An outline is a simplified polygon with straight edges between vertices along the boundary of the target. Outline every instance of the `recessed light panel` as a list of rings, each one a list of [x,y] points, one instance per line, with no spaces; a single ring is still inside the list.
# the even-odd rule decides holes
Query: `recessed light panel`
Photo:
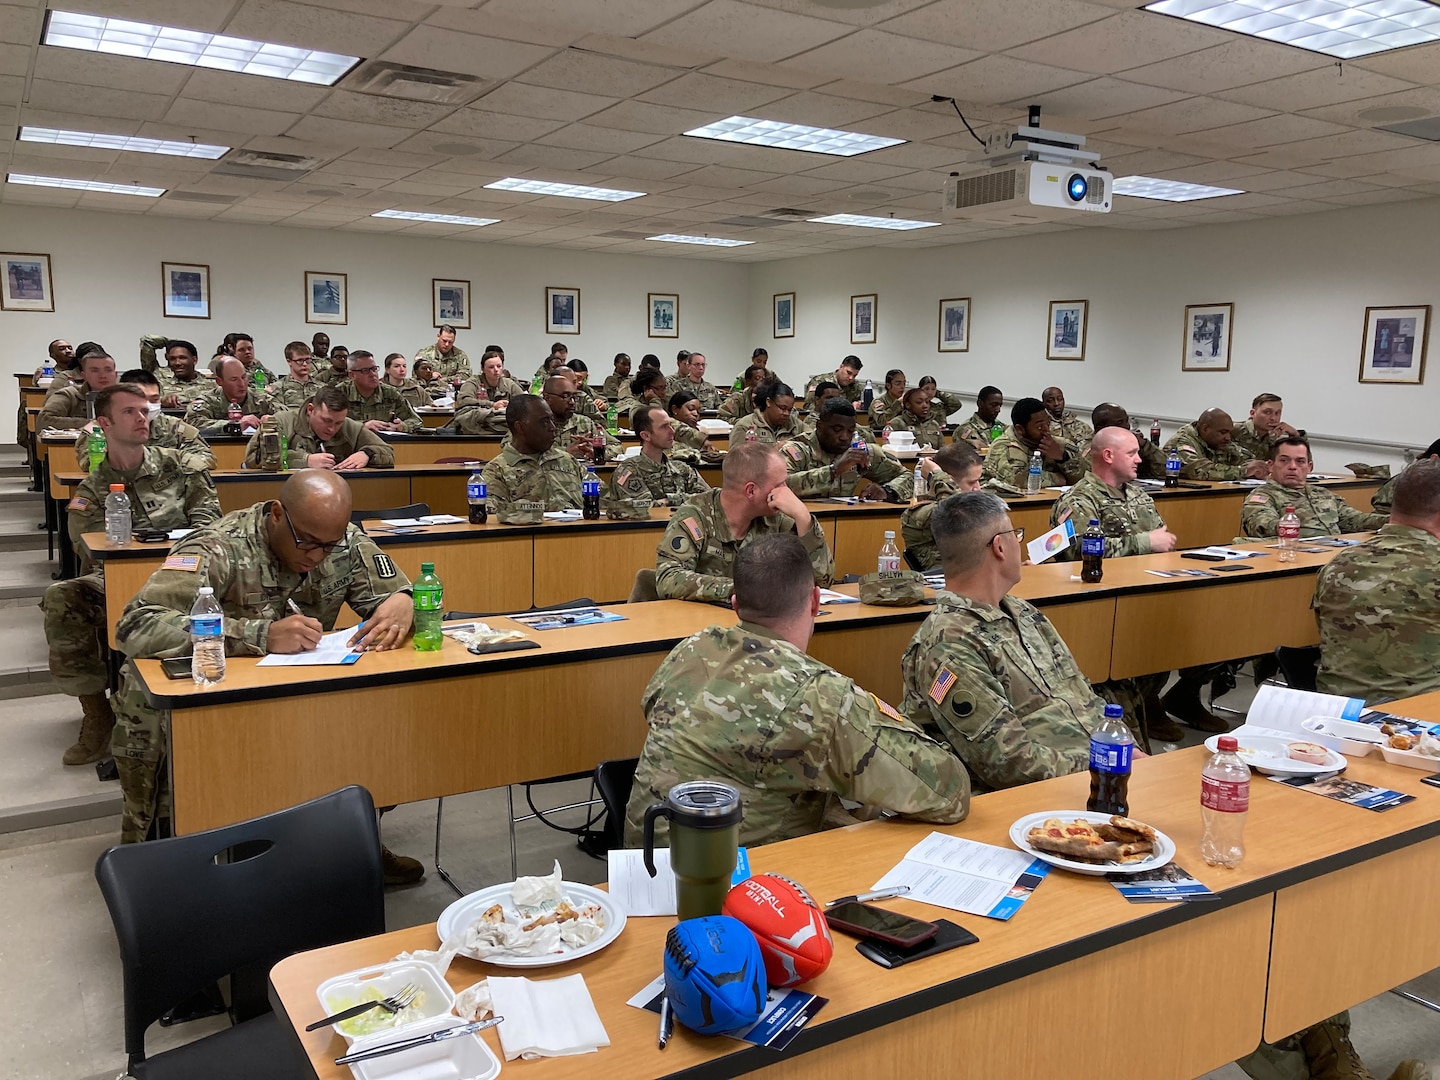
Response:
[[[486,188],[516,191],[524,193],[614,202],[619,202],[643,196],[644,192],[547,182],[510,177],[485,185]]]
[[[683,133],[687,136],[769,147],[789,149],[834,156],[849,157],[900,144],[907,140],[738,116],[734,116]]]
[[[43,38],[44,45],[163,61],[327,86],[333,85],[360,61],[358,57],[102,16],[54,10],[49,13]]]
[[[19,137],[21,141],[85,147],[214,160],[219,158],[229,151],[231,147],[196,143],[153,139],[130,136],[22,126]]]
[[[673,243],[722,247],[734,247],[750,245],[755,242],[732,239],[686,235],[680,234],[663,234],[654,236],[646,237],[647,240]]]
[[[920,229],[938,226],[940,223],[895,218],[845,214],[836,214],[823,217],[806,219],[810,222],[902,231]]]
[[[1145,5],[1144,9],[1340,58],[1356,58],[1440,39],[1440,8],[1427,0],[1227,0],[1161,0]]]
[[[1185,202],[1245,193],[1239,189],[1231,189],[1142,176],[1129,176],[1116,179],[1112,185],[1112,192],[1134,197],[1172,202]]]
[[[9,173],[6,178],[7,183],[22,185],[48,187],[94,192],[149,197],[160,197],[168,189],[122,184],[24,174]]]
[[[496,223],[502,219],[495,219],[386,209],[370,215],[373,217],[480,227]]]

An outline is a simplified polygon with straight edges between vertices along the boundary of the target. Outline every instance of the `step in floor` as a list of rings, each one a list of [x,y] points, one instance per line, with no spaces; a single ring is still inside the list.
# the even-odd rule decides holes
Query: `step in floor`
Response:
[[[0,599],[12,599],[33,597],[37,603],[47,587],[53,582],[51,575],[58,567],[58,563],[49,559],[44,546],[33,549],[11,550],[0,553]]]
[[[0,728],[7,751],[0,758],[0,833],[115,815],[120,811],[121,795],[118,781],[100,782],[93,765],[68,767],[61,764],[61,755],[75,740],[79,731],[81,710],[77,699],[62,694],[0,701]]]
[[[54,689],[48,666],[48,647],[44,636],[43,615],[36,599],[16,598],[0,607],[0,642],[5,646],[0,653],[0,700],[42,693],[53,693]],[[8,555],[0,563],[0,571],[13,559]]]

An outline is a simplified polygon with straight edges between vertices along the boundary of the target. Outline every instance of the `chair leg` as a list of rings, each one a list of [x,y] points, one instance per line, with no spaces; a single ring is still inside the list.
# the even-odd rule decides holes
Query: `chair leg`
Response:
[[[437,801],[437,812],[434,853],[434,861],[437,874],[458,896],[464,896],[465,892],[452,878],[448,871],[444,869],[441,863],[441,830],[443,818],[443,808],[444,798],[440,797]]]
[[[518,878],[518,860],[515,829],[516,824],[513,800],[513,785],[507,785],[506,790],[507,804],[508,834],[511,870],[512,881]]]
[[[1440,1004],[1410,992],[1397,988],[1392,988],[1390,992],[1404,999],[1420,1005],[1434,1012],[1440,1012]]]

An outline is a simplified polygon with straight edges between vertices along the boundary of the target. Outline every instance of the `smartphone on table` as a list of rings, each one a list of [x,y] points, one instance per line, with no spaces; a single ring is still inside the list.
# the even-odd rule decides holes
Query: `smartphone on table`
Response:
[[[900,948],[911,948],[935,936],[937,927],[935,923],[917,919],[866,903],[850,901],[827,908],[824,915],[831,928],[863,939],[878,941]]]
[[[936,934],[909,948],[901,948],[879,940],[863,940],[857,943],[856,951],[869,960],[885,968],[893,968],[965,945],[972,944],[979,940],[972,932],[945,919],[940,919],[936,921]]]

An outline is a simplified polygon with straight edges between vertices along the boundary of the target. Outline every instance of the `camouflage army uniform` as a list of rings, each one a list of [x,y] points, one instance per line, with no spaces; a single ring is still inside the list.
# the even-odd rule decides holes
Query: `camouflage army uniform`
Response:
[[[266,389],[276,411],[299,411],[323,384],[317,381],[313,375],[308,381],[301,382],[286,374]]]
[[[981,419],[977,412],[957,427],[954,433],[954,439],[969,442],[983,451],[993,443],[992,428],[998,425],[1002,430],[1002,435],[1010,432],[1009,426],[1001,423],[998,418],[993,423],[987,423]]]
[[[622,447],[618,437],[610,434],[604,424],[576,411],[562,423],[557,426],[555,445],[561,448],[567,447],[578,438],[592,442],[597,433],[603,437],[607,450],[607,458],[613,459],[620,451]]]
[[[901,517],[901,537],[908,562],[926,571],[939,570],[941,562],[931,527],[931,519],[935,504],[957,491],[956,484],[950,476],[942,471],[927,477],[928,495],[925,501],[919,502],[903,511]]]
[[[62,388],[67,385],[82,381],[79,366],[75,365],[69,368],[55,367],[50,383],[46,388],[48,397],[48,391]],[[44,377],[43,366],[36,369],[34,379],[38,386],[38,380]]]
[[[490,387],[479,378],[466,379],[456,392],[454,425],[460,432],[468,434],[506,434],[507,430],[504,411],[494,409],[493,402],[503,400],[508,401],[518,395],[526,393],[526,389],[513,379],[503,376],[495,387]]]
[[[744,537],[734,538],[720,501],[721,489],[711,489],[690,499],[676,510],[657,548],[657,592],[662,599],[682,599],[727,603],[733,591],[733,564],[735,556],[746,543],[766,534],[797,531],[795,521],[783,514],[752,520]],[[817,584],[827,586],[833,581],[833,564],[819,520],[812,515],[810,530],[799,537],[808,554]]]
[[[671,418],[671,425],[675,435],[675,441],[678,446],[695,451],[703,450],[708,444],[708,435],[700,429]]]
[[[633,414],[634,410],[643,406],[665,409],[664,403],[657,401],[643,401],[627,394],[616,401],[617,421],[620,426],[633,430]]]
[[[424,407],[429,407],[434,403],[430,393],[414,379],[407,377],[398,386],[394,384],[387,384],[397,391],[403,399],[416,409]]]
[[[1394,488],[1401,474],[1397,474],[1385,480],[1372,496],[1371,505],[1375,512],[1388,515],[1391,510]]]
[[[581,483],[584,477],[583,468],[560,445],[556,445],[542,455],[521,455],[512,443],[504,445],[499,455],[485,465],[482,474],[487,487],[487,511],[503,524],[529,523],[533,515],[532,505],[539,505],[544,512],[574,509],[581,507]]]
[[[83,533],[105,531],[105,502],[111,484],[124,484],[130,502],[134,529],[199,527],[220,519],[221,512],[216,492],[206,472],[189,467],[177,452],[147,445],[142,463],[132,472],[117,471],[107,459],[94,474],[86,476],[66,506],[68,533],[77,552],[86,552],[81,540]],[[103,566],[86,557],[82,576],[54,583],[46,589],[42,602],[51,673],[61,691],[76,697],[104,693],[108,681],[109,657]]]
[[[950,824],[963,819],[968,811],[968,777],[953,756],[879,699],[765,627],[745,622],[731,628],[711,627],[684,640],[664,659],[641,699],[649,727],[627,809],[626,840],[639,844],[646,807],[662,800],[676,783],[700,779],[722,780],[738,788],[744,811],[739,841],[747,846],[765,844],[819,831],[840,797],[924,821]]]
[[[938,414],[943,423],[950,417],[964,408],[964,402],[960,395],[950,392],[937,389],[932,400],[932,415]]]
[[[1093,433],[1093,428],[1082,420],[1072,411],[1066,410],[1058,421],[1051,413],[1052,433],[1058,438],[1062,438],[1081,451],[1088,446]]]
[[[720,418],[733,422],[739,419],[755,413],[753,390],[746,389],[730,393],[718,408]]]
[[[828,381],[836,383],[844,400],[858,408],[864,393],[864,380],[858,378],[848,386],[840,386],[834,370],[811,376],[806,382],[803,404],[806,409],[813,410],[815,406],[815,390],[820,382]]]
[[[923,421],[908,409],[903,409],[888,422],[893,431],[911,431],[915,436],[915,441],[918,446],[939,450],[944,444],[942,429],[942,421],[933,413]],[[884,426],[879,420],[874,423]]]
[[[1312,603],[1319,627],[1321,658],[1316,688],[1323,693],[1361,697],[1371,702],[1440,691],[1440,539],[1421,529],[1389,522],[1360,546],[1343,551],[1319,571]]]
[[[139,361],[142,369],[155,375],[159,384],[162,398],[173,394],[177,396],[181,405],[186,406],[197,397],[215,388],[216,384],[198,365],[191,380],[179,381],[172,370],[161,362],[158,353],[168,347],[170,339],[164,335],[145,335],[139,341]]]
[[[1165,525],[1151,496],[1137,483],[1126,483],[1118,489],[1107,484],[1092,473],[1088,473],[1055,502],[1051,515],[1051,526],[1058,524],[1062,513],[1068,509],[1077,533],[1069,548],[1058,556],[1062,560],[1080,558],[1080,537],[1090,519],[1097,519],[1105,536],[1104,554],[1107,559],[1152,553],[1148,533]]]
[[[796,414],[792,412],[782,427],[776,429],[758,412],[752,412],[734,421],[730,434],[730,443],[734,446],[746,440],[748,431],[755,431],[755,440],[768,445],[775,445],[794,439],[804,439],[808,434],[806,427]]]
[[[150,417],[149,445],[179,452],[182,462],[187,468],[197,471],[209,471],[217,468],[217,461],[210,447],[200,435],[196,428],[175,417],[160,413]],[[89,472],[88,438],[83,434],[76,440],[75,455],[80,471]]]
[[[364,428],[358,421],[347,416],[335,438],[323,441],[314,433],[304,412],[280,412],[273,417],[279,433],[286,441],[290,470],[306,469],[306,460],[310,454],[330,453],[337,463],[360,451],[364,451],[369,458],[368,468],[393,468],[395,463],[394,449],[377,434]],[[245,468],[256,469],[261,468],[260,434],[258,430],[248,441],[244,462]]]
[[[218,386],[209,392],[193,400],[188,407],[185,416],[186,422],[198,428],[202,434],[221,434],[228,423],[230,403],[223,389]],[[275,412],[274,404],[268,394],[263,394],[247,386],[245,399],[240,404],[242,415],[263,416]]]
[[[321,564],[303,576],[285,567],[269,548],[265,520],[271,503],[267,502],[233,512],[178,542],[166,560],[125,608],[116,630],[117,647],[132,659],[186,656],[191,650],[187,618],[202,585],[212,587],[223,611],[226,656],[261,656],[267,653],[269,624],[288,616],[287,599],[330,632],[344,603],[365,620],[393,593],[409,589],[409,580],[363,531],[349,524],[343,540]],[[117,720],[112,743],[124,797],[121,842],[142,841],[156,816],[168,816],[170,796],[163,763],[168,743],[169,713],[148,706],[133,666],[126,664],[113,705]]]
[[[448,380],[458,375],[464,379],[470,379],[473,374],[470,361],[466,353],[457,346],[452,346],[450,352],[441,356],[437,345],[433,344],[419,351],[414,359],[415,364],[423,360],[430,360],[432,368],[439,377]]]
[[[409,403],[402,397],[397,389],[382,382],[377,388],[373,397],[367,399],[362,396],[352,380],[347,390],[350,404],[347,414],[348,418],[363,424],[371,420],[401,422],[404,433],[415,434],[424,428],[422,420]]]
[[[1137,470],[1137,479],[1145,479],[1164,480],[1166,476],[1165,464],[1166,454],[1160,447],[1149,440],[1147,433],[1134,431],[1139,443],[1139,450],[1141,461]]]
[[[632,376],[623,376],[613,373],[606,376],[599,393],[609,401],[614,402],[628,395],[629,386]]]
[[[709,491],[710,487],[691,464],[676,460],[671,454],[663,454],[659,463],[653,461],[642,452],[617,464],[609,479],[608,498],[613,501],[650,501],[656,504],[679,506],[691,496]]]
[[[888,392],[883,392],[876,395],[868,412],[870,425],[877,429],[882,429],[887,422],[891,422],[903,412],[903,394],[901,399],[896,399],[890,396]]]
[[[1095,694],[1052,624],[1033,605],[1009,595],[995,608],[943,590],[937,594],[936,607],[915,634],[901,661],[905,695],[900,709],[906,717],[947,742],[970,770],[976,790],[1010,787],[1087,769],[1090,733],[1102,719],[1104,702]]]
[[[1242,478],[1249,455],[1232,441],[1219,451],[1212,448],[1200,437],[1196,424],[1183,425],[1164,445],[1163,450],[1167,456],[1171,450],[1177,451],[1182,464],[1181,478],[1197,480],[1232,480]]]
[[[1232,444],[1238,446],[1246,455],[1248,459],[1269,461],[1270,451],[1283,435],[1280,431],[1267,435],[1262,435],[1255,427],[1252,419],[1233,425],[1232,434]]]
[[[862,479],[877,483],[885,489],[889,501],[909,502],[913,495],[913,474],[881,447],[871,445],[869,468],[855,468],[841,476],[832,475],[831,466],[842,455],[826,453],[820,446],[817,438],[813,433],[802,439],[793,439],[779,448],[788,472],[787,484],[799,497],[808,498],[848,495]]]
[[[47,429],[70,430],[84,427],[91,418],[90,396],[91,392],[83,381],[64,384],[58,388],[53,384],[47,393],[40,411],[37,415],[35,429],[37,433]]]
[[[317,386],[327,385],[337,382],[349,382],[348,368],[342,368],[337,371],[327,359],[327,361],[312,363],[311,374],[311,382]]]
[[[1278,535],[1278,524],[1287,506],[1293,507],[1300,523],[1300,538],[1340,535],[1344,533],[1377,530],[1389,520],[1386,514],[1360,512],[1327,489],[1317,484],[1306,483],[1301,489],[1289,489],[1273,480],[1269,480],[1249,494],[1242,505],[1241,523],[1243,535],[1249,537],[1274,537]]]
[[[708,382],[687,377],[677,377],[669,380],[667,384],[667,392],[670,397],[679,392],[687,392],[695,394],[700,403],[701,408],[707,410],[718,409],[723,396],[720,390]]]
[[[1037,447],[1027,443],[1011,428],[990,444],[981,479],[995,478],[1024,490],[1027,488],[1030,460]],[[1064,448],[1064,456],[1058,461],[1042,460],[1041,487],[1065,486],[1076,483],[1087,471],[1088,465],[1077,449],[1063,440],[1058,440]]]

